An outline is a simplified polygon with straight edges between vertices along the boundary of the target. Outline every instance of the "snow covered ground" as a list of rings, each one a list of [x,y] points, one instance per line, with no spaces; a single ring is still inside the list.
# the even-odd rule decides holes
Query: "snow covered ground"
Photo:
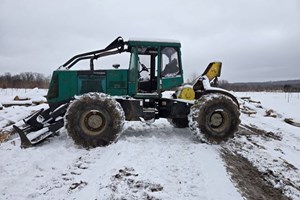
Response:
[[[236,96],[241,97],[251,97],[250,100],[240,100],[242,111],[245,107],[251,109],[258,113],[249,115],[245,114],[241,114],[241,131],[237,134],[235,138],[228,143],[224,145],[224,147],[246,158],[261,172],[264,174],[264,178],[271,182],[275,188],[280,188],[284,194],[292,199],[300,199],[300,150],[299,146],[300,142],[300,127],[293,126],[284,122],[284,118],[292,118],[299,122],[300,106],[300,102],[299,93],[236,93]],[[277,117],[272,117],[266,113],[272,109],[272,113]],[[250,132],[246,132],[242,130],[247,130]]]
[[[263,193],[270,193],[265,190],[252,195],[240,184],[251,178],[243,175],[246,168],[235,170],[243,159],[238,160],[238,165],[232,164],[226,155],[240,156],[249,162],[275,190],[280,189],[289,199],[300,199],[300,154],[300,128],[285,123],[283,118],[292,118],[299,119],[300,102],[299,94],[292,94],[288,99],[285,93],[235,93],[239,97],[250,97],[252,101],[239,99],[242,109],[252,109],[257,114],[241,114],[241,127],[235,138],[221,145],[208,145],[199,142],[192,137],[188,128],[181,129],[172,127],[166,120],[161,119],[149,125],[141,122],[127,122],[125,130],[117,142],[108,146],[87,150],[76,146],[68,136],[65,129],[61,130],[59,136],[49,138],[46,142],[39,146],[26,149],[19,149],[20,140],[16,135],[11,136],[9,140],[0,144],[0,199],[148,199],[245,199],[254,199],[255,194],[260,199],[266,198]],[[48,106],[45,104],[29,106],[16,106],[4,107],[0,112],[0,136],[9,133],[12,124],[22,125],[22,119],[33,111]],[[0,89],[0,104],[4,104],[12,100],[17,93],[26,96],[24,90],[14,91]],[[33,97],[39,98],[46,94],[46,90],[37,90],[33,91],[25,91]],[[277,117],[266,117],[266,112],[271,108]],[[276,196],[272,199],[285,199]],[[245,186],[250,189],[250,184]]]

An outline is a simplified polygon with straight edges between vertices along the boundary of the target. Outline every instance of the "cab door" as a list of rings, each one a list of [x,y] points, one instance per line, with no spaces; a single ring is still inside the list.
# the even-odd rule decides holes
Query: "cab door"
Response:
[[[160,76],[161,74],[161,90],[163,91],[172,89],[172,88],[180,86],[183,82],[183,74],[182,69],[180,52],[179,48],[175,47],[162,47],[161,49],[161,53],[160,60],[161,64],[160,65],[161,71]]]

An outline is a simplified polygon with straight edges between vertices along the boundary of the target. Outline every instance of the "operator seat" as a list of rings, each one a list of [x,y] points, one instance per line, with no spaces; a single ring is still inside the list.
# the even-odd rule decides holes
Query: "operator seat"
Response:
[[[161,74],[162,76],[171,75],[176,75],[179,71],[178,62],[176,58],[174,58],[170,63],[166,64],[166,65],[164,69]]]

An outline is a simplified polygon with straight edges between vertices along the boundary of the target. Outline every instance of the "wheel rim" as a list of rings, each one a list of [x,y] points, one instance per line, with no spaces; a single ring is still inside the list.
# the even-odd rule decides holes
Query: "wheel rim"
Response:
[[[214,112],[211,114],[209,123],[211,127],[216,128],[220,127],[222,124],[224,120],[222,113],[219,111],[215,111],[217,112]]]
[[[211,113],[209,117],[209,127],[217,134],[221,134],[227,128],[228,120],[228,113],[227,113],[223,110],[219,109],[221,110],[216,110]]]
[[[83,131],[87,134],[92,136],[100,134],[105,128],[107,124],[107,120],[105,117],[105,115],[101,112],[97,110],[90,110],[92,111],[88,111],[83,114],[82,115],[80,119],[80,126]]]

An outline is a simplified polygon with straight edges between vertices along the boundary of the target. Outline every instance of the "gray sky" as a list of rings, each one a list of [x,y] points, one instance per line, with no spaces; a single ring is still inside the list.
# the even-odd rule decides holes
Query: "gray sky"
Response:
[[[223,65],[221,79],[231,82],[252,81],[263,81],[293,79],[300,79],[300,0],[188,0],[184,1],[180,0],[165,1],[161,0],[142,1],[136,0],[119,1],[115,0],[87,0],[83,1],[75,0],[0,0],[0,64],[1,74],[9,72],[13,74],[30,71],[42,73],[48,75],[75,54],[103,48],[118,36],[122,36],[126,40],[133,37],[146,38],[163,38],[180,40],[182,44],[182,56],[186,79],[196,74],[201,74],[210,61],[222,61]]]

